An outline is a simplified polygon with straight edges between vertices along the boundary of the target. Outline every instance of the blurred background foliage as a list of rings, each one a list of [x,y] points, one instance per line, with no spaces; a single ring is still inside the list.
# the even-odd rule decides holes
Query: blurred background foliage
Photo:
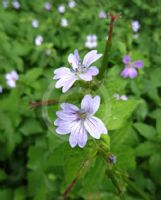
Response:
[[[7,7],[1,0],[0,9],[0,81],[3,91],[0,96],[0,200],[49,200],[62,199],[62,194],[77,174],[83,162],[85,167],[69,195],[68,199],[83,199],[92,200],[96,199],[107,200],[116,200],[120,199],[129,200],[139,200],[144,199],[161,200],[161,111],[161,0],[117,0],[113,1],[99,0],[76,0],[76,5],[73,9],[68,6],[69,1],[54,0],[47,1],[53,6],[49,10],[44,8],[46,0],[19,0],[20,8],[15,8],[12,1],[8,1]],[[54,69],[61,66],[67,66],[67,56],[77,48],[83,56],[88,50],[84,45],[87,35],[96,34],[98,38],[98,51],[103,53],[106,42],[108,19],[101,19],[97,16],[102,9],[107,13],[112,12],[121,13],[122,18],[116,21],[113,38],[113,43],[110,58],[110,68],[107,72],[107,80],[105,80],[105,88],[100,89],[104,99],[102,108],[97,115],[108,118],[107,122],[111,143],[111,151],[117,158],[117,162],[114,167],[114,177],[110,177],[107,168],[111,168],[102,157],[98,156],[90,159],[90,155],[95,155],[95,149],[91,148],[93,144],[90,140],[87,147],[71,149],[66,138],[57,137],[53,123],[58,106],[54,105],[34,108],[30,108],[29,102],[45,100],[60,97],[62,91],[54,90],[54,82],[52,78]],[[118,76],[123,67],[122,57],[129,53],[134,60],[140,59],[144,60],[144,67],[137,78],[133,80],[124,80]],[[16,88],[10,88],[6,85],[5,74],[15,69],[19,75],[19,79],[16,83]],[[125,92],[130,97],[127,102],[116,101],[111,97],[116,93]],[[131,25],[132,20],[138,20],[141,26],[137,34],[133,32]],[[104,105],[109,102],[112,108],[109,116],[104,116]],[[67,27],[61,27],[61,18],[66,18],[69,23]],[[58,12],[58,7],[63,3],[66,9],[64,13]],[[36,37],[40,35],[43,39],[40,45],[36,45]],[[32,23],[35,18],[39,23],[37,28],[32,27]],[[73,98],[74,88],[68,95],[62,98]],[[135,108],[135,111],[130,119],[129,118]]]

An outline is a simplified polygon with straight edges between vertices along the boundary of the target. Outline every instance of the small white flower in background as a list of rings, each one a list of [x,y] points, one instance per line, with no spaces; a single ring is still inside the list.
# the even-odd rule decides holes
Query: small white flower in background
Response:
[[[36,46],[40,46],[43,42],[44,39],[43,38],[41,35],[38,35],[35,39],[35,44]]]
[[[97,45],[97,36],[94,34],[90,35],[88,35],[86,39],[85,46],[86,47],[90,49],[95,48]]]
[[[12,2],[13,7],[16,9],[20,9],[21,5],[20,5],[19,1],[15,0]]]
[[[9,4],[8,0],[3,0],[2,3],[3,7],[6,9],[7,8]]]
[[[120,100],[127,101],[128,99],[129,98],[125,95],[120,95],[116,93],[115,92],[114,97],[116,100]]]
[[[133,21],[132,22],[132,29],[134,32],[138,32],[139,28],[140,30],[140,25],[139,21],[135,20]]]
[[[45,2],[44,5],[44,9],[48,11],[50,11],[52,8],[52,6],[50,2]]]
[[[68,25],[68,20],[66,18],[62,18],[61,21],[61,26],[63,27],[67,27]]]
[[[76,80],[78,80],[91,81],[94,75],[95,77],[99,72],[98,68],[96,66],[90,65],[93,63],[97,60],[102,56],[102,54],[98,54],[96,50],[93,50],[87,53],[82,62],[81,60],[78,53],[78,50],[76,50],[75,49],[74,54],[70,54],[68,57],[68,61],[72,68],[62,67],[59,68],[54,71],[54,75],[53,79],[57,81],[55,85],[55,88],[61,88],[62,86],[62,92],[64,93],[70,89],[72,87]]]
[[[66,9],[64,5],[62,4],[63,5],[59,5],[58,8],[58,12],[60,13],[64,13]]]
[[[37,19],[33,19],[35,20],[32,20],[32,27],[34,28],[38,28],[39,26],[39,21]]]
[[[99,13],[99,18],[102,19],[107,18],[107,15],[105,11],[101,10]]]
[[[70,0],[68,4],[69,8],[74,8],[76,6],[76,2],[74,0]]]
[[[6,74],[5,76],[7,84],[9,87],[14,88],[16,87],[16,82],[19,78],[19,76],[17,72],[13,70],[14,71],[10,71],[12,72]]]
[[[138,39],[139,35],[138,33],[134,34],[133,37],[134,39]]]
[[[57,126],[56,132],[61,135],[65,135],[70,133],[69,142],[72,148],[73,148],[78,145],[78,146],[82,148],[86,145],[88,137],[88,132],[93,138],[98,139],[100,139],[102,133],[103,134],[107,134],[107,130],[102,120],[97,117],[93,116],[97,111],[99,109],[100,103],[100,97],[98,96],[93,97],[93,99],[91,95],[85,95],[81,103],[81,109],[80,109],[76,106],[72,104],[67,103],[63,103],[59,106],[63,109],[57,112],[56,113],[56,114],[58,118],[54,123],[55,126]]]
[[[0,86],[0,93],[4,92],[3,91],[3,89],[1,85]]]

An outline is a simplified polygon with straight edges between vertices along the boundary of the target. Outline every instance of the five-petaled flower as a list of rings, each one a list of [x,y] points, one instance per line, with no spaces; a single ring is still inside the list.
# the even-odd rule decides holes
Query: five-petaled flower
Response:
[[[102,133],[103,134],[107,134],[107,130],[103,122],[98,118],[93,115],[97,112],[97,111],[100,105],[100,97],[96,95],[93,99],[91,95],[85,95],[81,103],[81,109],[80,109],[76,106],[72,104],[67,103],[63,103],[60,105],[62,109],[62,110],[55,113],[58,117],[54,123],[57,127],[56,132],[61,135],[65,135],[70,133],[69,142],[72,148],[78,145],[78,146],[82,148],[86,145],[87,140],[88,136],[87,133],[89,133],[92,137],[96,139],[100,139]]]
[[[58,80],[55,85],[56,88],[62,88],[63,93],[64,93],[70,89],[76,80],[78,80],[91,81],[93,76],[96,76],[99,72],[99,71],[96,66],[91,66],[92,63],[99,59],[102,55],[103,54],[98,54],[96,50],[93,50],[86,54],[83,60],[84,61],[81,61],[78,53],[78,50],[76,50],[75,49],[74,54],[70,54],[68,57],[68,61],[72,67],[71,69],[70,69],[66,67],[62,67],[55,70],[54,73],[55,74],[53,78],[54,80]]]
[[[142,68],[144,64],[142,60],[140,60],[132,62],[130,56],[127,55],[123,57],[123,62],[125,65],[125,67],[121,73],[121,76],[125,78],[129,77],[133,79],[134,78],[138,75],[137,69]]]

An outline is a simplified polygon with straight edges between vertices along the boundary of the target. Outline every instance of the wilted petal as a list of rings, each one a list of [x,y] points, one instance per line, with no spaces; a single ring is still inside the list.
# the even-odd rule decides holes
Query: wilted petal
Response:
[[[90,67],[86,72],[88,74],[92,76],[96,76],[99,72],[98,68],[94,66]]]
[[[93,99],[91,95],[85,95],[85,96],[82,100],[81,105],[81,109],[85,111],[86,112],[93,114],[96,112],[97,112],[98,109],[100,105],[100,98],[99,96],[95,96]]]
[[[126,55],[122,58],[124,59],[122,60],[124,64],[128,64],[131,60],[130,56]]]
[[[91,51],[85,55],[84,59],[83,60],[83,64],[85,67],[89,67],[92,63],[99,59],[102,55],[103,54],[97,54],[97,51],[95,50],[93,50]]]
[[[137,68],[142,68],[144,64],[142,60],[137,61],[133,62],[133,66]]]

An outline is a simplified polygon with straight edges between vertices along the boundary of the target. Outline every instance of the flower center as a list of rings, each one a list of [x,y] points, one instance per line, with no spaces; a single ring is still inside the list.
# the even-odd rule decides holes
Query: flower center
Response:
[[[83,111],[80,111],[76,114],[78,114],[79,119],[84,120],[86,119],[87,115],[87,113]]]

